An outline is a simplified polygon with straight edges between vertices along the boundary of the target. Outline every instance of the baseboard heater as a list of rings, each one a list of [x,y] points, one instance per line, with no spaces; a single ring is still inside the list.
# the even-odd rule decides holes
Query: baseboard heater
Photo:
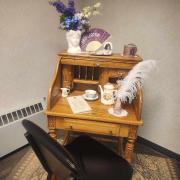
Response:
[[[21,123],[23,119],[27,119],[35,123],[45,130],[46,132],[47,130],[47,120],[44,114],[45,104],[45,97],[41,99],[34,102],[12,110],[11,111],[6,113],[0,114],[0,158],[23,146],[27,144],[27,141],[24,136],[25,130],[22,125]]]

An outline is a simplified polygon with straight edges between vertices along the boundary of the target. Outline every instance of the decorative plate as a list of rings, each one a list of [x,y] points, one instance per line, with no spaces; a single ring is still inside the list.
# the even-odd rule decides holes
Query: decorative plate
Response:
[[[94,52],[100,48],[103,44],[110,36],[110,34],[104,30],[99,28],[95,28],[91,29],[87,32],[85,32],[83,33],[81,38],[80,45],[82,51],[90,52]]]

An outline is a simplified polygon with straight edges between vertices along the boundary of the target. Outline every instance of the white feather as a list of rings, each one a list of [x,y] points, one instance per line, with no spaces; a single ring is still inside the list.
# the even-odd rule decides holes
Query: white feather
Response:
[[[145,60],[147,61],[143,61],[134,66],[134,67],[128,74],[124,79],[123,81],[117,81],[117,82],[119,86],[119,90],[117,92],[117,97],[120,98],[121,102],[124,102],[129,101],[130,104],[134,98],[137,91],[137,86],[140,85],[141,87],[144,81],[144,80],[148,75],[156,66],[156,61],[154,60]]]

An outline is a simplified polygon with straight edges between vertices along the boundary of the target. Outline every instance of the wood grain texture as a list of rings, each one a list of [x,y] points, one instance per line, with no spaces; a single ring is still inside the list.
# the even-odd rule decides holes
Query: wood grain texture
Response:
[[[137,137],[137,133],[138,127],[136,126],[132,126],[134,127],[131,127],[129,132],[127,141],[125,149],[125,158],[128,162],[132,163],[133,157],[134,145]]]
[[[143,93],[142,88],[138,87],[138,91],[137,91],[135,99],[133,100],[133,104],[137,119],[140,120],[141,120],[141,114],[143,106]]]
[[[120,126],[112,123],[106,123],[94,121],[82,120],[78,119],[62,118],[64,119],[59,118],[59,120],[57,117],[57,124],[56,122],[57,128],[66,130],[71,131],[84,132],[97,134],[108,135],[115,136],[119,136]]]
[[[73,76],[74,78],[73,71],[73,66],[64,64],[62,68],[62,87],[64,88],[68,88],[73,89]]]
[[[56,121],[55,117],[51,116],[48,116],[48,124],[49,134],[52,138],[56,139],[57,138],[56,131]]]

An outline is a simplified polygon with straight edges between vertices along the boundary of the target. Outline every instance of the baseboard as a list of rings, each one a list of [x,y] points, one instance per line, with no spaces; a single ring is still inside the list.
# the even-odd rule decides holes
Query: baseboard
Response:
[[[13,151],[8,154],[4,155],[5,156],[0,157],[0,161],[7,158],[8,157],[17,152],[30,145],[28,143],[23,146]]]
[[[161,146],[158,145],[150,141],[139,136],[138,135],[137,142],[145,145],[165,155],[171,158],[173,158],[180,162],[180,154],[178,154]]]

